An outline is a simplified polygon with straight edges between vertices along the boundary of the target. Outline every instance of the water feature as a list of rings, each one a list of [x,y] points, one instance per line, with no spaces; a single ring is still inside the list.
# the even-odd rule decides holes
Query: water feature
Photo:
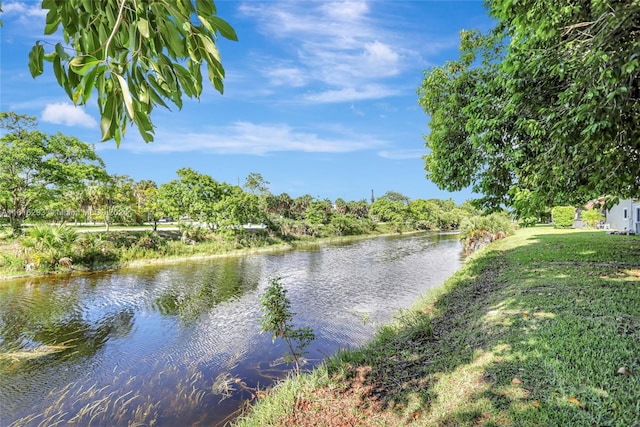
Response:
[[[291,301],[296,326],[311,326],[317,338],[308,349],[308,369],[341,348],[357,347],[370,339],[381,324],[389,322],[397,310],[410,307],[421,294],[440,284],[461,265],[461,248],[455,234],[425,234],[406,236],[381,237],[334,244],[315,245],[302,250],[193,261],[76,276],[14,280],[0,284],[0,426],[105,425],[222,425],[257,391],[284,377],[289,368],[280,357],[286,351],[282,343],[272,344],[270,335],[259,333],[260,295],[271,279],[280,277]]]

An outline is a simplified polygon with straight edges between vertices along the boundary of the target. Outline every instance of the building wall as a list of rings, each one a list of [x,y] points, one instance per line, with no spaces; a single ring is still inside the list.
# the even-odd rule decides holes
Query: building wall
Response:
[[[626,230],[635,231],[636,233],[640,233],[640,212],[637,211],[640,209],[640,201],[632,199],[619,200],[621,201],[606,212],[606,223],[609,224],[612,230],[624,231]]]

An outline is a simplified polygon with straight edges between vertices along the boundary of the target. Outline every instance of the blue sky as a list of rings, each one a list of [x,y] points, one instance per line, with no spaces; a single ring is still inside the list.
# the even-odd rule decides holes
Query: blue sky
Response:
[[[481,1],[264,1],[215,1],[220,16],[232,25],[239,36],[238,43],[221,38],[218,43],[226,73],[224,96],[207,86],[200,100],[187,100],[181,110],[168,111],[161,107],[154,109],[155,141],[146,145],[132,127],[118,149],[113,141],[100,142],[98,109],[93,98],[86,107],[74,107],[56,82],[51,67],[34,80],[28,72],[28,52],[36,40],[60,41],[61,37],[43,37],[44,18],[39,1],[3,1],[0,60],[0,110],[37,116],[41,130],[51,133],[60,132],[95,145],[110,174],[127,174],[136,180],[151,179],[160,184],[176,178],[175,171],[188,166],[221,182],[240,185],[251,172],[260,173],[269,183],[272,194],[287,193],[294,198],[306,194],[319,198],[354,200],[369,199],[372,189],[377,197],[392,189],[413,199],[452,198],[459,203],[474,196],[468,191],[453,193],[441,191],[425,178],[423,155],[427,153],[422,136],[428,132],[428,118],[418,104],[416,90],[420,86],[424,70],[458,57],[458,35],[461,29],[490,29],[491,23]]]

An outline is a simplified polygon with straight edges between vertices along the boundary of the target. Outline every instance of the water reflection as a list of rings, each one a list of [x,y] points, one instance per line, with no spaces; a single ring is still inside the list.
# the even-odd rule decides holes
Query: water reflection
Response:
[[[259,295],[272,277],[281,277],[290,297],[298,326],[310,326],[318,337],[309,348],[310,367],[340,348],[358,346],[371,337],[379,325],[390,320],[396,310],[410,306],[423,291],[440,283],[460,266],[460,248],[455,235],[428,235],[378,238],[333,245],[320,245],[301,251],[189,262],[177,265],[149,267],[75,277],[8,282],[0,285],[0,425],[47,425],[74,422],[81,425],[126,425],[136,422],[159,425],[217,425],[235,411],[243,399],[251,399],[257,386],[263,387],[284,376],[288,368],[279,359],[285,350],[282,343],[272,344],[269,336],[259,334]]]
[[[176,315],[186,322],[196,321],[200,316],[222,302],[240,296],[257,288],[260,278],[260,269],[249,259],[241,258],[231,262],[217,263],[210,265],[195,263],[173,275],[167,281],[169,285],[153,302],[153,308],[165,315]]]

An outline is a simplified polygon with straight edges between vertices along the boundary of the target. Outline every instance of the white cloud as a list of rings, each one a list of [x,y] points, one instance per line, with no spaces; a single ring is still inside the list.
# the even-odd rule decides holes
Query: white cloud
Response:
[[[400,57],[389,45],[376,41],[372,43],[369,43],[364,47],[365,51],[363,55],[364,62],[367,70],[375,69],[377,74],[382,76],[386,75],[391,76],[399,73],[400,63]]]
[[[261,124],[239,121],[230,125],[210,128],[205,132],[184,132],[176,131],[170,132],[162,131],[156,133],[153,143],[145,144],[137,139],[123,142],[119,149],[140,152],[202,152],[222,154],[266,155],[275,152],[342,153],[382,148],[387,143],[371,135],[361,135],[329,125],[322,129],[323,134],[314,131],[295,129],[286,124]],[[114,148],[114,146],[100,147],[104,149]]]
[[[388,159],[396,160],[415,159],[419,159],[426,154],[426,149],[400,149],[398,150],[389,150],[381,151],[377,154],[381,157]]]
[[[327,90],[322,92],[305,94],[304,99],[309,101],[321,103],[334,103],[354,101],[359,101],[384,98],[397,95],[398,93],[397,89],[382,85],[369,85],[371,86],[357,87],[349,87],[333,90]]]
[[[38,17],[42,18],[46,17],[47,11],[43,9],[39,6],[40,3],[33,2],[25,3],[15,1],[17,2],[9,2],[3,3],[2,8],[2,14],[7,16],[16,15],[22,17]]]
[[[267,3],[245,2],[239,9],[241,13],[256,20],[259,31],[268,35],[279,51],[277,57],[261,58],[257,68],[273,70],[266,73],[270,83],[279,87],[306,88],[307,94],[296,94],[296,99],[314,103],[350,102],[367,99],[377,99],[397,94],[397,83],[389,79],[398,76],[404,71],[414,68],[420,56],[417,47],[422,51],[429,50],[402,29],[391,30],[386,18],[376,18],[372,8],[377,6],[375,2],[357,1],[336,2],[271,2]],[[325,89],[309,93],[309,89],[318,86]]]
[[[276,86],[284,86],[301,87],[305,85],[307,81],[306,75],[302,69],[291,66],[285,67],[276,68],[267,71],[266,74],[269,78],[272,84]]]
[[[98,125],[97,121],[83,110],[68,103],[53,103],[46,106],[42,113],[42,121],[57,124],[62,124],[68,126],[79,126],[89,128],[94,128]]]
[[[340,20],[349,22],[360,18],[366,14],[369,10],[368,4],[364,1],[350,1],[330,2],[325,3],[320,6],[320,10],[327,16]]]
[[[39,2],[30,1],[26,2],[13,1],[11,2],[2,2],[2,11],[0,17],[4,22],[5,28],[2,29],[5,30],[4,41],[11,43],[15,41],[17,37],[24,38],[30,38],[48,39],[48,37],[43,35],[43,31],[47,10],[42,9]]]
[[[3,23],[1,39],[3,44],[7,45],[7,49],[11,45],[20,45],[24,43],[39,40],[47,42],[51,42],[53,37],[43,35],[43,30],[45,26],[46,11],[40,8],[40,2],[31,1],[27,2],[21,2],[15,1],[7,3],[1,0],[3,10],[0,14],[0,19]],[[23,69],[28,70],[25,65]]]

